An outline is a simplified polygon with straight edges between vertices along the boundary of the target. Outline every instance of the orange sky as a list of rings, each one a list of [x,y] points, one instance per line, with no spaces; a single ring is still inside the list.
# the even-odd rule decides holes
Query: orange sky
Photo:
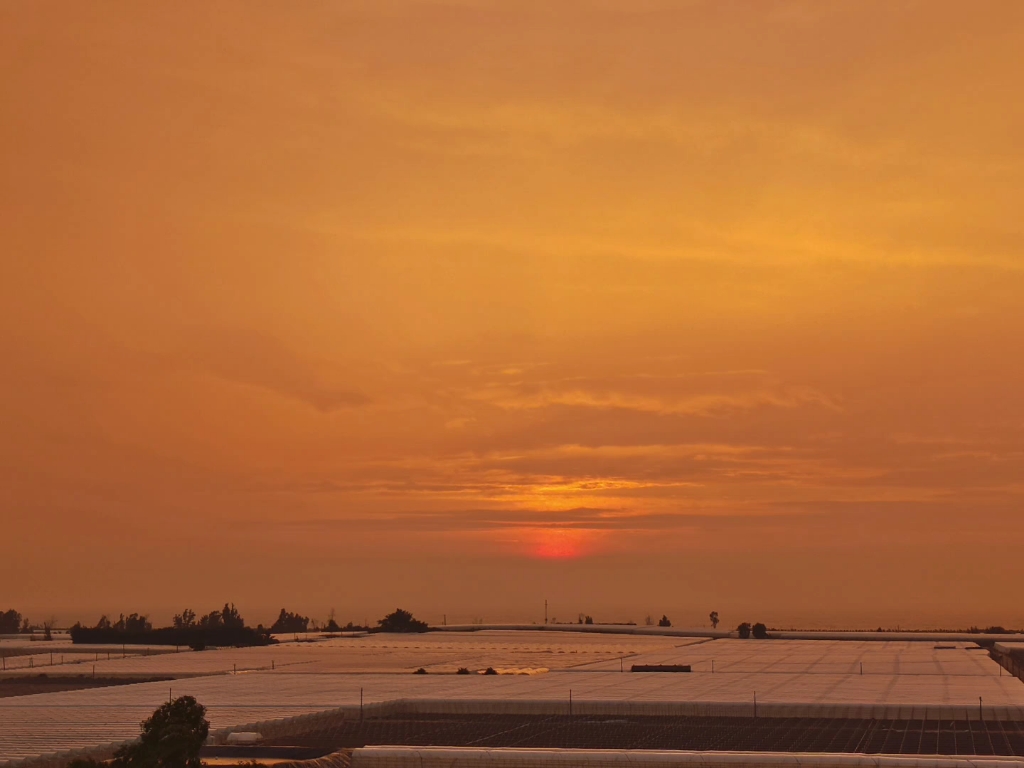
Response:
[[[699,624],[713,607],[727,624],[748,619],[806,624],[1024,623],[1024,354],[1024,98],[1024,5],[1020,2],[701,2],[654,0],[271,3],[50,3],[41,1],[0,4],[0,607],[91,620],[94,612],[146,610],[159,621],[188,604],[205,611],[231,598],[253,619],[268,619],[280,606],[360,621],[400,604],[432,620],[538,620],[547,597],[556,616],[623,620],[670,612],[677,624]]]

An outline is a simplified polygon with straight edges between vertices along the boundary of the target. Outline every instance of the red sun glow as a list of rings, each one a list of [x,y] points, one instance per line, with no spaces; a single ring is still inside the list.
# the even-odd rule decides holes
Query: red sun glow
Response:
[[[586,555],[588,549],[585,542],[586,532],[572,529],[544,529],[536,532],[533,537],[534,540],[530,549],[530,555],[542,559],[553,559],[560,560],[575,559]]]

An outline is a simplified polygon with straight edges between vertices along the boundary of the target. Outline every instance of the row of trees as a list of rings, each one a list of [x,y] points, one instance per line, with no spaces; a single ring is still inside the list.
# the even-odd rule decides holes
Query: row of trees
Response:
[[[720,619],[717,611],[711,611],[709,616],[713,629],[717,629]],[[672,627],[671,620],[664,614],[657,622],[657,626],[662,627]],[[647,616],[646,623],[649,626],[653,625],[654,621],[651,616]]]
[[[176,629],[182,630],[193,629],[241,629],[245,627],[245,622],[233,603],[226,603],[221,611],[214,610],[197,619],[196,614],[192,609],[186,609],[180,614],[175,615],[172,621],[172,626]]]
[[[233,646],[238,647],[270,644],[274,642],[269,630],[260,625],[254,628],[246,626],[245,621],[233,603],[225,603],[221,610],[215,610],[198,618],[192,608],[174,616],[171,627],[154,628],[146,615],[135,613],[126,616],[122,613],[117,622],[113,622],[104,614],[94,627],[85,627],[78,623],[70,629],[71,640],[77,644],[145,644],[187,646],[199,651],[209,646]]]
[[[40,625],[31,623],[27,617],[23,617],[16,609],[9,609],[0,613],[0,635],[7,634],[31,634],[41,630],[46,640],[52,640],[51,631],[55,624],[55,619],[51,618]]]
[[[80,644],[149,644],[187,646],[197,650],[210,646],[242,646],[263,645],[278,642],[271,637],[272,633],[299,633],[308,631],[311,622],[309,618],[282,608],[275,623],[269,628],[259,625],[255,628],[248,627],[233,603],[226,603],[221,610],[215,610],[200,617],[191,608],[175,615],[170,627],[154,628],[146,615],[135,613],[127,615],[121,614],[115,622],[104,614],[94,627],[85,627],[78,623],[70,631],[72,642]],[[377,632],[423,632],[430,629],[425,622],[415,619],[410,612],[399,608],[378,621]],[[332,631],[342,631],[332,615],[325,629]],[[348,629],[358,629],[350,623]]]
[[[270,629],[271,633],[301,633],[311,631],[339,632],[344,631],[369,631],[369,627],[357,625],[350,621],[344,627],[337,622],[334,609],[332,608],[325,623],[320,623],[315,619],[290,612],[282,608],[277,619]]]

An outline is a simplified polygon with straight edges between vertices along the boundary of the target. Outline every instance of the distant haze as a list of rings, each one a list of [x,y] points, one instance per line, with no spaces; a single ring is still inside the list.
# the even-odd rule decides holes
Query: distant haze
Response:
[[[552,617],[624,621],[668,614],[676,625],[700,625],[714,608],[728,627],[745,620],[808,627],[1024,625],[1024,228],[1024,102],[1021,98],[1022,2],[829,2],[372,0],[307,5],[227,2],[105,4],[39,1],[0,5],[0,609],[93,623],[100,613],[149,612],[159,624],[187,606],[204,613],[232,599],[250,621],[270,621],[279,608],[361,622],[402,606],[431,621],[542,621],[545,598]]]

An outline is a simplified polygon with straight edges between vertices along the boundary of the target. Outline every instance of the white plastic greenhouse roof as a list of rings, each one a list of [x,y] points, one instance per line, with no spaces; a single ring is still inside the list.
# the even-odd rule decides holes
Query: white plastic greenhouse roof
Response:
[[[171,676],[204,675],[269,669],[316,673],[361,672],[410,672],[422,666],[429,672],[453,672],[460,668],[504,667],[617,671],[622,664],[690,664],[695,671],[740,672],[802,673],[932,675],[1001,675],[999,665],[973,643],[775,640],[762,642],[748,640],[537,633],[483,632],[401,636],[383,635],[333,639],[314,643],[290,642],[264,647],[175,653],[166,647],[121,658],[121,647],[74,646],[4,659],[7,672],[70,674],[122,675]],[[50,652],[54,655],[55,670],[40,669],[49,664]]]
[[[284,642],[272,646],[192,652],[186,648],[162,647],[149,651],[123,656],[121,646],[48,646],[37,654],[8,657],[4,662],[8,671],[38,674],[53,654],[55,668],[63,659],[63,668],[51,670],[58,674],[95,674],[99,676],[136,675],[201,675],[272,669],[316,673],[351,672],[410,672],[422,666],[430,672],[455,672],[458,668],[519,667],[559,669],[656,651],[668,651],[689,645],[709,642],[702,638],[629,637],[505,632],[476,632],[452,634],[374,635],[329,639],[316,642]]]
[[[97,674],[145,674],[183,675],[172,682],[136,684],[0,699],[0,767],[62,750],[83,749],[135,738],[139,723],[170,696],[193,695],[208,708],[213,729],[224,729],[359,705],[361,691],[367,705],[401,702],[403,707],[438,712],[562,712],[572,691],[575,713],[750,715],[755,694],[759,715],[802,716],[1024,720],[1024,684],[1001,669],[984,651],[963,643],[951,648],[930,643],[880,642],[693,640],[654,638],[579,638],[530,633],[536,641],[508,632],[456,635],[376,636],[307,644],[284,644],[266,648],[193,652],[97,662]],[[417,667],[452,671],[454,666],[551,669],[534,675],[408,674]],[[630,673],[631,664],[692,664],[690,674]],[[365,673],[365,668],[390,669],[391,673]]]
[[[518,749],[371,746],[353,750],[351,768],[574,768],[583,764],[593,768],[627,768],[650,765],[659,768],[769,768],[787,766],[794,768],[1022,768],[1024,761],[1018,758],[990,757],[981,758],[909,757],[873,755],[813,753],[809,754],[742,752],[706,752],[635,750]]]

